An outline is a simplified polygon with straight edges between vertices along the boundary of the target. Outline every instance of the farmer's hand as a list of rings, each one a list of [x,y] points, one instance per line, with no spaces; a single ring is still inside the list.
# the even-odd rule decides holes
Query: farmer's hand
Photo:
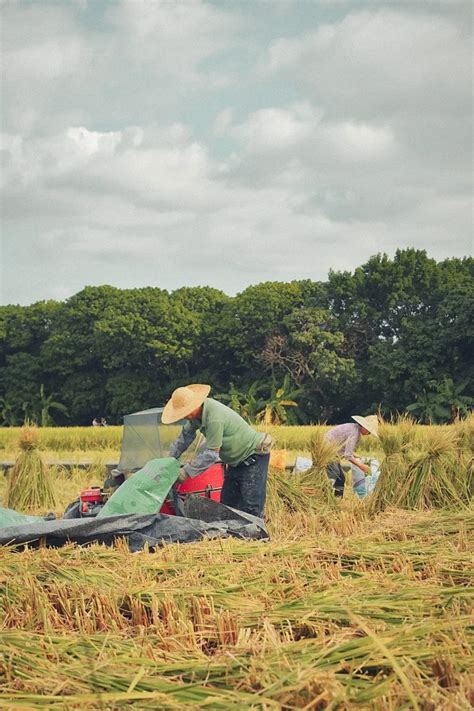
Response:
[[[366,464],[363,461],[363,460],[358,457],[354,457],[349,460],[366,474],[370,472],[370,467]]]
[[[178,473],[177,481],[180,483],[184,483],[188,478],[188,475],[185,470],[184,467],[181,467]]]

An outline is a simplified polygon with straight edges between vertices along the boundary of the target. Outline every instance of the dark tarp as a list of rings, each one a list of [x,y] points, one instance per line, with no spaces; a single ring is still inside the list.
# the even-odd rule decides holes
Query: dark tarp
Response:
[[[251,515],[231,509],[215,502],[206,503],[206,518],[213,517],[208,508],[214,503],[216,507],[216,517],[220,520],[205,521],[187,517],[172,516],[163,514],[124,514],[104,518],[40,520],[31,523],[0,528],[0,545],[12,544],[20,546],[27,543],[36,547],[40,542],[48,546],[57,547],[73,541],[79,544],[102,543],[110,546],[117,538],[125,538],[131,551],[140,551],[146,543],[151,547],[159,546],[164,543],[191,542],[210,538],[233,537],[248,539],[268,539],[268,533],[262,520]],[[227,509],[227,519],[221,520],[224,514]]]

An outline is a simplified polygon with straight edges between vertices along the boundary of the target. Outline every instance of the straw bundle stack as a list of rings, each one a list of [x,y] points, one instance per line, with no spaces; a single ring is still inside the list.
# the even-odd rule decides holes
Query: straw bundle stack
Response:
[[[471,500],[474,496],[474,413],[472,413],[465,419],[458,423],[457,428],[459,452],[459,471],[465,472],[466,499]]]
[[[278,469],[271,467],[267,484],[267,498],[265,510],[267,519],[274,522],[279,521],[284,521],[288,514],[293,514],[298,512],[311,513],[315,513],[315,504],[307,488],[302,485],[301,477],[298,475],[287,474]]]
[[[380,429],[380,437],[385,456],[381,469],[381,475],[377,484],[370,506],[372,512],[381,511],[389,505],[407,509],[417,509],[440,508],[463,504],[468,500],[467,465],[465,461],[466,454],[464,448],[460,448],[458,431],[454,428],[435,429],[429,428],[417,435],[413,423],[407,418],[400,418],[395,426],[384,423]]]
[[[326,439],[324,431],[318,429],[312,435],[310,441],[310,446],[311,458],[313,463],[311,469],[304,473],[303,478],[304,482],[313,486],[314,490],[313,497],[321,506],[331,509],[335,508],[337,504],[332,485],[327,474],[327,466],[332,462],[339,460],[338,451],[339,446],[337,442]]]
[[[429,430],[421,441],[419,453],[415,456],[408,470],[404,479],[399,482],[399,488],[393,504],[402,508],[423,509],[438,508],[460,504],[464,501],[465,479],[465,473],[459,469],[456,454],[456,433],[453,429],[440,432]]]
[[[400,482],[404,480],[413,454],[416,437],[416,429],[413,420],[406,416],[401,416],[393,423],[381,421],[379,427],[379,438],[384,454],[384,458],[381,465],[380,476],[370,501],[369,506],[371,513],[382,511],[388,506],[392,505],[400,486]]]
[[[55,498],[54,491],[47,466],[44,463],[38,450],[38,431],[36,427],[25,425],[20,432],[19,445],[21,451],[9,475],[5,506],[23,512],[42,511],[55,507]]]

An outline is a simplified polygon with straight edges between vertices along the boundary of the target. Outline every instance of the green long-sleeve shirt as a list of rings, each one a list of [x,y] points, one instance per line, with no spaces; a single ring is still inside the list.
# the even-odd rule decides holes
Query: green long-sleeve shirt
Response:
[[[206,439],[206,448],[212,450],[218,449],[220,458],[224,463],[234,466],[238,464],[254,453],[264,438],[264,434],[256,431],[246,423],[244,419],[230,408],[211,398],[206,398],[203,404],[201,420],[192,420],[184,425],[182,438],[186,445],[178,455],[191,443],[198,429]],[[172,457],[177,455],[173,452]]]

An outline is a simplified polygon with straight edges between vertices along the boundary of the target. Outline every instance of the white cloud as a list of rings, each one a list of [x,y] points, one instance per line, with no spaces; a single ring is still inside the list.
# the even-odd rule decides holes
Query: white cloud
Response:
[[[307,33],[303,37],[299,36],[294,38],[280,38],[272,42],[268,50],[267,57],[261,61],[260,70],[263,72],[277,72],[285,69],[294,67],[323,55],[332,48],[331,46],[336,36],[337,31],[335,27],[330,25],[323,25],[314,32]]]
[[[239,139],[242,145],[242,152],[228,164],[228,173],[237,177],[240,173],[246,181],[251,173],[256,180],[260,176],[265,179],[274,181],[287,180],[291,173],[294,180],[308,179],[308,173],[324,171],[326,178],[346,180],[345,172],[348,163],[367,167],[368,163],[377,164],[393,160],[400,151],[393,128],[389,125],[380,125],[376,122],[331,120],[319,109],[306,102],[302,104],[262,109],[248,116],[243,124],[235,124],[226,128],[229,134]]]
[[[280,38],[272,42],[262,63],[262,70],[271,73],[290,71],[320,103],[334,111],[360,116],[367,116],[377,112],[403,112],[422,105],[436,108],[444,113],[455,112],[467,104],[466,89],[470,86],[471,68],[471,40],[469,31],[447,17],[398,10],[381,9],[374,11],[351,12],[333,24],[320,26],[316,31],[290,38]]]
[[[327,126],[325,133],[333,144],[338,154],[344,158],[355,160],[369,161],[390,155],[396,147],[392,128],[372,126],[365,123],[357,123],[346,121]]]
[[[220,50],[232,45],[232,34],[241,24],[236,15],[199,0],[186,0],[186,2],[149,2],[137,0],[122,0],[120,4],[108,6],[107,14],[108,18],[118,32],[117,39],[120,43],[118,50],[125,53],[131,62],[138,67],[152,67],[152,71],[159,77],[168,74],[188,84],[199,80],[199,63]]]
[[[79,37],[71,36],[69,37],[60,37],[33,45],[5,52],[4,65],[6,73],[18,77],[27,77],[31,80],[53,81],[64,76],[70,75],[81,69],[85,47]]]
[[[117,147],[122,142],[122,133],[119,131],[104,132],[90,131],[83,127],[72,127],[67,130],[66,135],[73,142],[79,153],[89,157],[98,154],[112,155]],[[134,145],[139,145],[143,131],[137,134]]]
[[[285,150],[303,142],[308,139],[316,128],[320,119],[320,112],[316,111],[306,102],[288,107],[271,107],[259,110],[254,113],[241,125],[233,127],[232,133],[239,138],[247,149],[255,151],[262,151]]]
[[[149,123],[160,113],[166,112],[191,91],[209,91],[226,85],[230,80],[218,67],[205,64],[222,51],[226,51],[237,43],[236,34],[242,29],[242,21],[237,13],[216,7],[200,0],[188,0],[183,3],[130,0],[114,3],[81,3],[49,4],[8,3],[3,11],[3,30],[2,34],[4,74],[2,92],[6,107],[3,113],[3,126],[12,131],[18,130],[20,121],[22,131],[48,133],[76,122],[91,126],[98,117],[102,121]],[[85,21],[89,14],[94,14],[94,23]]]
[[[233,112],[231,108],[227,107],[218,114],[215,119],[213,123],[213,133],[217,136],[221,136],[225,134],[231,125],[233,116]]]
[[[24,300],[74,293],[86,283],[112,283],[121,286],[156,284],[168,288],[204,282],[231,292],[265,279],[325,278],[329,268],[352,269],[376,252],[411,246],[425,248],[436,257],[465,254],[472,248],[469,32],[445,6],[442,13],[405,4],[398,9],[354,10],[354,3],[340,4],[335,22],[318,23],[319,3],[304,4],[308,23],[291,25],[291,37],[279,37],[286,17],[293,22],[292,3],[255,26],[252,22],[264,14],[250,3],[172,2],[48,3],[4,4],[4,48],[10,63],[2,90],[4,102],[1,140],[3,193],[2,232],[8,294],[16,301],[18,273],[27,287]]]

